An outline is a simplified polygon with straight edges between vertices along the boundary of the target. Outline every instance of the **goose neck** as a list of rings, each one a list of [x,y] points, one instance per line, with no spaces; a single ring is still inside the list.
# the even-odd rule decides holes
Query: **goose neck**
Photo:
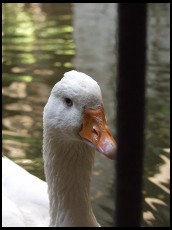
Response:
[[[50,202],[50,226],[56,227],[57,226],[99,226],[93,214],[90,199],[90,184],[91,174],[94,157],[94,151],[88,146],[84,143],[80,141],[76,142],[66,143],[62,141],[53,141],[51,137],[51,139],[45,142],[45,138],[44,140],[43,147],[44,163],[46,179],[48,184],[48,190]]]

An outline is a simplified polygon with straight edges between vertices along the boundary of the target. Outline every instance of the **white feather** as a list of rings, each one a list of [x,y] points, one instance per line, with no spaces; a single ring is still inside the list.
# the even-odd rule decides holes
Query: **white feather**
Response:
[[[2,216],[2,225],[7,227],[22,226],[48,226],[49,220],[49,202],[47,190],[47,184],[43,181],[33,175],[29,173],[24,169],[5,157],[2,157],[2,211],[3,209]]]

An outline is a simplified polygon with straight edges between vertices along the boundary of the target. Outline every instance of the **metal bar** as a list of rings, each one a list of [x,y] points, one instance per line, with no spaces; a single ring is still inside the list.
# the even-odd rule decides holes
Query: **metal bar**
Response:
[[[116,166],[116,199],[115,226],[120,227],[135,227],[141,225],[142,213],[142,178],[143,170],[144,148],[144,118],[145,96],[145,83],[146,61],[146,29],[147,7],[146,3],[119,3],[118,6],[119,46],[118,55],[118,68],[117,91],[117,142],[118,148]]]

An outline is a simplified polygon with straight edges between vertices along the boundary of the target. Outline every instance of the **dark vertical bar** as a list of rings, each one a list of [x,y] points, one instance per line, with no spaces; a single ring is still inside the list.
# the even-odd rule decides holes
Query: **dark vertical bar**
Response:
[[[146,52],[146,19],[147,5],[143,3],[120,3],[118,6],[119,31],[118,70],[117,93],[117,139],[118,149],[116,165],[116,202],[115,225],[118,227],[133,227],[140,226],[142,217],[142,174],[144,150],[144,106],[145,86]]]

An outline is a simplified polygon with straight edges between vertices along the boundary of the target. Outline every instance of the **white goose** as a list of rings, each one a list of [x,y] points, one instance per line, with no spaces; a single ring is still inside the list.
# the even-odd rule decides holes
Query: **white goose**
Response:
[[[87,75],[73,70],[64,74],[64,76],[53,88],[43,113],[43,150],[44,166],[46,178],[47,184],[24,170],[6,158],[2,162],[6,164],[3,168],[3,226],[49,226],[53,227],[78,226],[100,226],[97,221],[93,213],[90,201],[90,185],[91,173],[94,160],[94,155],[95,149],[111,159],[114,159],[116,150],[116,144],[106,124],[101,93],[100,87],[98,86],[97,82]],[[9,173],[7,169],[14,170],[14,173]],[[49,200],[47,194],[47,185],[48,183],[48,188]],[[49,204],[49,215],[48,212],[48,202]]]

